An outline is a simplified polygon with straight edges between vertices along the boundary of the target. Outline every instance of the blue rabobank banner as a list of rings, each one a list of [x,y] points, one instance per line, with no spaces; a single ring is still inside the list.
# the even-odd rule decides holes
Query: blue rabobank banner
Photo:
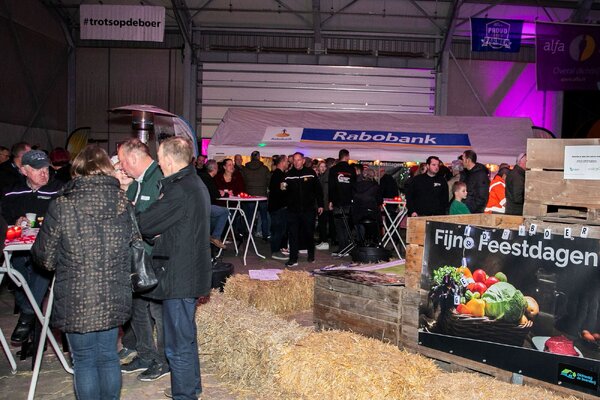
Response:
[[[480,18],[471,18],[472,44],[472,51],[488,51],[511,52],[519,52],[521,43],[521,39],[523,24],[523,20],[494,19]]]
[[[470,142],[468,134],[464,133],[427,133],[405,132],[376,131],[356,130],[346,130],[324,129],[304,128],[301,137],[302,142],[355,143],[378,143],[384,145],[407,146],[446,147],[470,147]]]

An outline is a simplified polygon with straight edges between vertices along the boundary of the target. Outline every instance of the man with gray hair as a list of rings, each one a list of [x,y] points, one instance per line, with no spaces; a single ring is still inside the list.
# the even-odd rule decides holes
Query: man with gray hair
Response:
[[[165,396],[177,399],[197,399],[202,390],[195,318],[196,302],[199,297],[208,295],[211,288],[212,267],[209,242],[210,230],[210,197],[207,187],[198,176],[192,163],[193,145],[191,141],[182,137],[170,137],[161,143],[158,150],[158,161],[165,177],[161,182],[160,197],[149,208],[138,216],[140,230],[145,239],[154,240],[153,267],[157,273],[158,285],[146,296],[163,302],[163,322],[166,354],[171,370],[171,388],[165,389]]]
[[[227,208],[219,205],[217,199],[224,196],[224,191],[218,189],[214,178],[218,171],[218,165],[215,159],[209,159],[204,166],[204,171],[199,172],[200,177],[206,186],[209,192],[211,203],[211,233],[210,242],[217,247],[224,249],[225,246],[221,240],[222,235],[227,222],[227,219],[229,212]]]
[[[134,350],[138,352],[131,361],[122,365],[122,372],[126,374],[140,372],[138,379],[142,381],[153,381],[169,373],[169,367],[164,352],[162,309],[162,303],[138,294],[133,294],[132,315],[130,325],[135,337],[133,337],[126,328],[122,341],[123,347],[119,355],[122,360],[129,359]],[[130,185],[126,193],[128,198],[134,205],[136,212],[143,212],[156,201],[159,195],[159,183],[163,175],[157,163],[151,158],[148,146],[136,138],[132,138],[121,145],[118,150],[118,157],[123,171],[134,180]],[[153,255],[153,247],[145,242],[145,250],[149,255]],[[154,331],[156,327],[156,343],[154,339]]]

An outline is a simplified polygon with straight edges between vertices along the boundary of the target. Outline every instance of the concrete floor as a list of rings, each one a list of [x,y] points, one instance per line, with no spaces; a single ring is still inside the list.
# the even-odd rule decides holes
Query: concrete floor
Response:
[[[75,399],[72,386],[72,376],[65,372],[53,351],[49,347],[44,356],[35,398],[48,400],[61,399]],[[6,357],[2,351],[0,355],[0,400],[8,399],[15,400],[26,399],[32,374],[31,369],[32,365],[31,358],[23,361],[17,361],[17,373],[13,375],[10,370],[10,366]],[[121,398],[125,400],[147,400],[164,399],[163,390],[170,385],[168,375],[155,382],[141,382],[136,379],[136,374],[123,375],[123,380]],[[273,260],[268,258],[264,260],[256,256],[250,247],[247,260],[248,264],[244,267],[241,256],[236,256],[234,250],[226,250],[222,256],[222,261],[234,264],[236,273],[247,273],[249,269],[283,268],[284,261]],[[4,333],[5,337],[9,337],[17,321],[17,316],[13,314],[13,295],[8,290],[5,281],[0,288],[0,327]],[[212,399],[221,400],[237,398],[216,375],[211,374],[205,367],[202,371],[203,393],[203,399]],[[330,251],[317,251],[315,264],[307,264],[305,255],[300,255],[300,265],[294,269],[311,271],[322,266],[341,263],[340,259],[330,257]],[[270,254],[268,243],[257,237],[256,242],[259,252],[266,256]],[[297,320],[304,325],[312,325],[312,314],[298,316]],[[11,346],[13,355],[20,349]],[[348,256],[342,261],[351,261]]]

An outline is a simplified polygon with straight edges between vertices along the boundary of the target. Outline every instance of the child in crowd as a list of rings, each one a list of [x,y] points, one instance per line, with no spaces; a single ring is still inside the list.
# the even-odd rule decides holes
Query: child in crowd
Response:
[[[467,185],[463,182],[458,181],[453,184],[452,189],[453,195],[454,197],[451,203],[449,214],[451,215],[466,214],[470,214],[470,211],[466,205],[462,202],[467,196]]]

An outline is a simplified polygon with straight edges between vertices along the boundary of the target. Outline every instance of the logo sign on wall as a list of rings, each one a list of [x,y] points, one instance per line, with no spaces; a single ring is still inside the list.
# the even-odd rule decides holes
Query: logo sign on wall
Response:
[[[537,90],[600,90],[600,26],[596,25],[568,24],[536,22],[536,66]]]
[[[521,38],[523,21],[519,20],[494,19],[480,18],[471,18],[472,44],[472,51],[489,51],[512,52],[519,52],[521,43]]]
[[[379,144],[385,146],[426,147],[458,148],[463,149],[471,146],[468,134],[464,133],[433,133],[376,131],[323,129],[292,127],[267,127],[262,142],[293,143],[338,143],[342,144],[349,143]]]
[[[165,7],[145,6],[105,5],[92,5],[82,4],[80,7],[80,39],[145,41],[162,42],[164,37]]]
[[[297,127],[270,127],[270,126],[265,129],[265,133],[263,137],[263,142],[279,143],[295,143],[299,142],[302,135],[303,128]]]
[[[342,144],[347,143],[359,143],[380,144],[384,146],[427,147],[454,147],[461,148],[470,147],[470,142],[468,134],[464,133],[441,133],[401,132],[379,131],[353,130],[320,129],[308,128],[304,128],[301,140],[303,142],[338,143]]]

